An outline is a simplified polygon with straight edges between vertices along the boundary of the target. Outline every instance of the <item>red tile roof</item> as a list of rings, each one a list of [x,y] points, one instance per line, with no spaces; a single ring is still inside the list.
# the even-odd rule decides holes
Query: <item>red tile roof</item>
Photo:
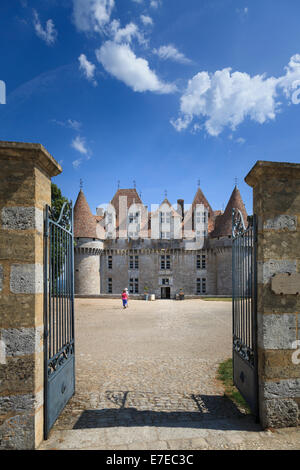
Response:
[[[93,216],[83,192],[80,189],[74,208],[74,237],[91,238],[97,238],[96,229],[96,221],[95,216]]]
[[[213,237],[228,236],[232,234],[232,209],[235,208],[239,209],[242,213],[245,225],[247,221],[247,214],[245,206],[241,197],[239,189],[235,186],[225,210],[222,215],[217,216],[215,223],[215,228],[211,235]]]

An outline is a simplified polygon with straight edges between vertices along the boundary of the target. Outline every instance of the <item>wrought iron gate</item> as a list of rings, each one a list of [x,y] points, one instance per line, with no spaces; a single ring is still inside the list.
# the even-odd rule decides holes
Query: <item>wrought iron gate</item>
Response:
[[[232,256],[232,294],[233,316],[233,377],[234,383],[247,402],[253,414],[258,418],[258,386],[257,363],[257,284],[256,261],[256,240],[257,236],[256,215],[250,216],[249,215],[246,228],[242,214],[238,209],[233,209],[232,222],[232,235],[233,239]]]
[[[72,205],[64,203],[57,221],[49,206],[46,206],[45,217],[44,244],[44,372],[44,436],[46,440],[50,430],[75,390],[74,317],[74,278],[73,273],[74,267],[73,218]]]

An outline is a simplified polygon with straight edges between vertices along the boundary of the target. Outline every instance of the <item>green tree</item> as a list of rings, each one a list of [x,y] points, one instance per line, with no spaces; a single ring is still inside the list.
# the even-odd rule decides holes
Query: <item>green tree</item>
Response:
[[[56,184],[52,183],[51,184],[51,207],[53,216],[55,220],[58,220],[62,208],[64,203],[66,203],[67,207],[65,207],[63,221],[64,225],[66,222],[66,215],[69,211],[70,207],[70,203],[67,198],[63,196],[61,191]]]
[[[54,224],[52,224],[51,239],[52,237],[51,252],[50,254],[51,258],[52,274],[53,282],[52,291],[54,295],[58,290],[59,280],[63,272],[66,259],[68,246],[67,243],[68,236],[65,232],[61,232],[61,229]],[[71,205],[69,200],[64,196],[63,196],[61,191],[55,183],[51,183],[51,219],[57,222],[59,219],[63,205],[66,203],[59,225],[69,231],[71,227],[71,216],[70,211]]]

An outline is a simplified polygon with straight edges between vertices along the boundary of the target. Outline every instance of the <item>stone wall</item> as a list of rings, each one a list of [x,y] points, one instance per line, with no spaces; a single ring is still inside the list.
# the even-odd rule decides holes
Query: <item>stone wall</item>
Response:
[[[51,204],[51,177],[60,173],[62,169],[40,144],[31,144],[0,142],[0,320],[0,449],[34,449],[43,439],[43,313],[43,212],[46,204]]]
[[[129,278],[138,279],[139,287],[139,293],[143,294],[145,286],[148,286],[148,294],[155,294],[157,299],[161,297],[162,279],[168,279],[170,288],[171,298],[175,298],[181,288],[186,295],[197,295],[197,278],[206,279],[206,295],[215,295],[217,287],[216,262],[216,256],[214,251],[210,249],[200,250],[167,249],[161,250],[157,249],[139,249],[137,245],[133,248],[122,243],[122,248],[118,249],[113,247],[104,249],[101,253],[100,257],[101,287],[101,294],[108,294],[108,278],[112,279],[112,294],[120,294],[125,287],[129,287]],[[170,269],[161,269],[161,255],[170,255]],[[202,269],[197,269],[197,255],[206,255],[206,267]],[[129,262],[131,256],[138,256],[138,269],[130,269]],[[230,250],[229,259],[230,268],[226,279],[226,283],[231,286],[231,252]],[[220,293],[225,295],[231,292],[231,287],[222,289],[223,283],[219,289]],[[108,267],[108,256],[112,256],[112,268]],[[75,294],[86,294],[87,292],[80,292],[76,289]],[[82,272],[78,271],[78,276],[82,276]],[[84,282],[80,279],[80,285]],[[75,261],[75,266],[79,263]]]
[[[81,295],[95,295],[100,294],[100,255],[103,248],[103,242],[98,240],[88,239],[76,239],[76,245],[74,251],[74,275],[75,293]]]
[[[280,163],[258,161],[244,180],[254,189],[253,203],[254,212],[257,216],[258,226],[257,248],[258,306],[258,359],[260,420],[264,427],[277,427],[296,426],[299,422],[300,390],[300,361],[295,361],[295,348],[299,348],[300,332],[300,277],[294,275],[300,272],[300,164]],[[279,273],[290,273],[287,282],[282,284],[282,288],[276,293],[273,287]],[[294,278],[296,287],[292,294],[291,283]]]

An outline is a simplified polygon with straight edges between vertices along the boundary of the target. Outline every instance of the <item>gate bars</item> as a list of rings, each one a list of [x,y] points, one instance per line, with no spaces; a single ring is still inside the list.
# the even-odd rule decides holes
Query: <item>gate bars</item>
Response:
[[[238,209],[233,209],[232,216],[232,235],[233,239],[232,258],[232,297],[233,319],[233,357],[234,379],[235,384],[245,398],[253,412],[257,415],[258,411],[257,355],[257,284],[256,251],[257,224],[255,215],[248,217],[248,224],[246,228],[242,214]]]
[[[73,227],[73,211],[72,204],[64,203],[58,220],[54,220],[55,215],[48,205],[46,206],[45,215],[44,248],[44,371],[44,395],[45,419],[44,434],[46,440],[50,430],[60,413],[75,390],[74,343],[74,250]]]

